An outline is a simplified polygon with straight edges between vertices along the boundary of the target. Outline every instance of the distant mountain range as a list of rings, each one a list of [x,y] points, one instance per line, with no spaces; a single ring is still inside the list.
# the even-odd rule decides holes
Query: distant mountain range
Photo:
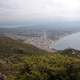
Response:
[[[59,23],[56,22],[54,23],[45,23],[39,24],[39,23],[35,25],[36,24],[32,25],[29,25],[16,27],[8,28],[0,28],[0,35],[5,34],[3,33],[7,34],[5,33],[11,34],[15,35],[14,34],[25,36],[31,36],[29,37],[34,36],[38,36],[42,35],[43,32],[46,32],[48,37],[53,40],[56,40],[62,37],[73,33],[80,32],[80,27],[79,22],[73,22],[75,23],[71,22],[69,23],[68,21],[67,23],[63,22],[65,23],[61,22],[62,23],[58,22]]]

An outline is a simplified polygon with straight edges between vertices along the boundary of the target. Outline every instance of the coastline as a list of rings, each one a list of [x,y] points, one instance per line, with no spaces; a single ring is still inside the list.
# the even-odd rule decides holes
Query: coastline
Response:
[[[54,43],[54,41],[49,39],[43,40],[45,39],[38,39],[30,38],[25,40],[24,39],[24,43],[27,43],[32,45],[43,50],[45,50],[49,52],[55,52],[56,50],[52,48],[51,44],[52,46]]]

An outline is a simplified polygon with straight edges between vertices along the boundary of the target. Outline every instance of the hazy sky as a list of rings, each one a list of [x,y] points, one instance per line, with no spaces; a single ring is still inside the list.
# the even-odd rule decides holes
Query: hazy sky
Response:
[[[18,21],[20,20],[24,21],[37,20],[80,20],[80,0],[0,0],[0,22],[11,21],[16,21],[14,20]]]

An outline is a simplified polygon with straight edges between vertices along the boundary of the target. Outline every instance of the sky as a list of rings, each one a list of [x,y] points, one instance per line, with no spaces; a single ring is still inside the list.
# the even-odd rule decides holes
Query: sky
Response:
[[[12,21],[13,22],[21,21],[24,22],[24,21],[27,22],[36,20],[36,21],[38,20],[43,21],[41,20],[54,21],[60,21],[58,20],[66,21],[64,20],[71,21],[80,21],[80,0],[0,0],[0,23],[3,24],[6,22]]]

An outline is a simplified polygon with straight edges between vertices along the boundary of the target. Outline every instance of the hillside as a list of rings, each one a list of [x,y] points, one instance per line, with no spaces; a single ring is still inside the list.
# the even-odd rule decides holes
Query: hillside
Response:
[[[29,44],[24,44],[23,42],[15,40],[12,39],[4,36],[0,36],[0,73],[7,75],[8,74],[15,73],[14,69],[12,72],[12,64],[16,64],[20,63],[22,57],[25,56],[29,56],[39,54],[37,55],[41,54],[40,55],[44,53],[48,53],[46,51],[39,49]]]
[[[72,54],[72,49],[68,49],[68,50],[61,51],[54,53],[49,53],[45,51],[39,49],[31,45],[27,44],[25,44],[20,41],[13,40],[7,37],[0,37],[0,78],[4,77],[4,80],[72,80],[70,79],[75,80],[79,80],[80,78],[80,58],[76,56],[72,56],[75,54]],[[80,53],[76,50],[74,50],[76,54],[76,52]]]
[[[28,55],[35,53],[39,52],[37,53],[47,52],[42,50],[41,50],[29,44],[24,44],[23,42],[11,39],[12,38],[4,37],[0,37],[0,55],[1,53],[5,55],[8,54],[10,55],[11,53],[11,55],[16,54],[30,54]]]

